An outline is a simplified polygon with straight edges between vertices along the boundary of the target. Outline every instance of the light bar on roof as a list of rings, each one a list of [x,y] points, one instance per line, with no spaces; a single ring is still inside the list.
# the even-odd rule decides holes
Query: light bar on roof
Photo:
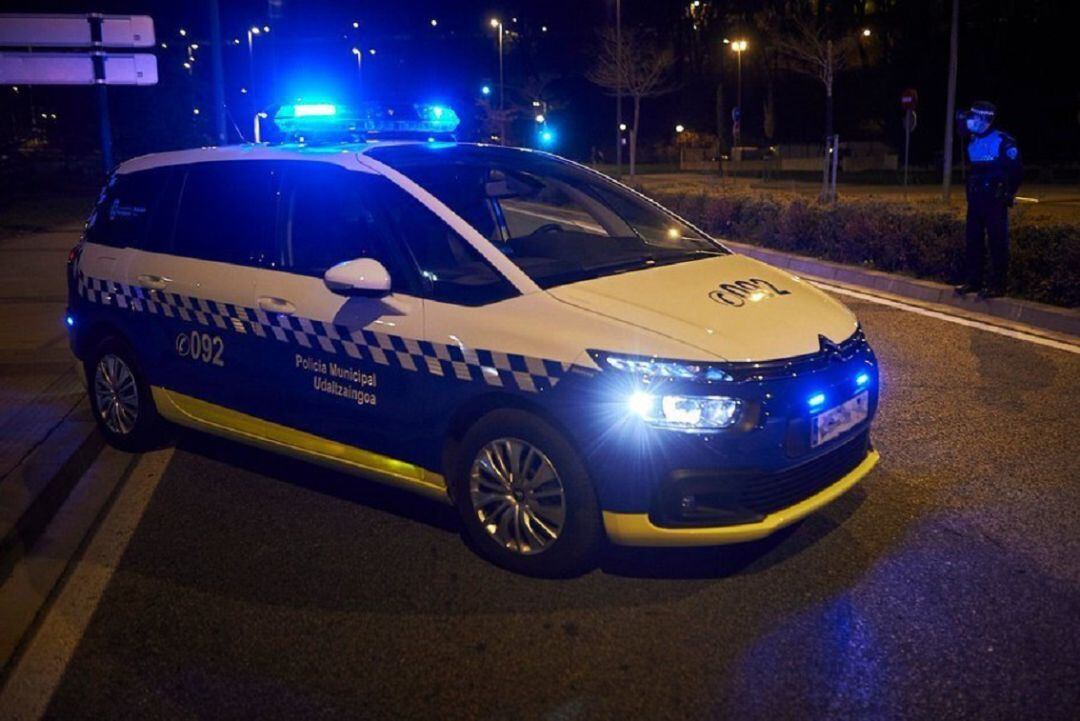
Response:
[[[337,112],[336,105],[321,103],[319,104],[298,104],[293,106],[295,117],[307,117],[334,116]]]
[[[414,136],[428,139],[453,133],[459,125],[459,117],[453,109],[445,105],[430,103],[399,105],[369,102],[351,108],[328,103],[315,103],[283,105],[274,116],[274,122],[283,133],[309,140],[322,136],[385,136]]]

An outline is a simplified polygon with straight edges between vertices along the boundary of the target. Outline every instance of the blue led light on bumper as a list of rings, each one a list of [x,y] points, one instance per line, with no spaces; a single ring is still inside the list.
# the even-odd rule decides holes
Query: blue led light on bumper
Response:
[[[861,388],[869,384],[870,380],[870,374],[866,372],[863,372],[858,374],[855,378],[855,383],[857,387]]]
[[[643,391],[636,391],[628,398],[628,406],[633,413],[650,425],[661,428],[691,432],[705,432],[721,430],[732,426],[737,422],[742,405],[740,400],[728,397],[715,396],[654,395]]]
[[[65,317],[65,324],[69,327],[74,327],[75,323],[75,319],[73,315],[67,314]]]
[[[812,410],[823,406],[826,400],[826,395],[823,393],[817,393],[808,397],[807,404]]]

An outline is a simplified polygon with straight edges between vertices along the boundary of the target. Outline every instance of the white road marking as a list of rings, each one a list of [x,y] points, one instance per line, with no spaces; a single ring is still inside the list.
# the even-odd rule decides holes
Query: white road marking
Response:
[[[844,295],[868,302],[886,306],[940,320],[1024,341],[1073,353],[1080,353],[1080,345],[1069,343],[984,322],[974,320],[926,308],[911,302],[899,301],[807,278],[805,279],[823,290]]]
[[[145,454],[136,465],[110,510],[72,571],[0,693],[0,720],[34,720],[42,718],[132,536],[175,450],[170,448]]]

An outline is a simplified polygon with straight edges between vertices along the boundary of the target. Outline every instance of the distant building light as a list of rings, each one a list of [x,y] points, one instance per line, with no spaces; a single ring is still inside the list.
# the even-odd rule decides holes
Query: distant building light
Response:
[[[376,50],[374,48],[370,48],[372,49],[369,49],[369,54],[373,56],[376,54]]]
[[[189,47],[190,50],[198,50],[200,46],[196,43],[192,43]]]
[[[233,44],[235,45],[239,45],[240,43],[240,39],[238,38],[234,38],[233,40]]]
[[[200,109],[196,107],[194,108],[193,109],[193,114],[197,116],[198,115],[200,114]]]
[[[438,20],[434,18],[433,17],[430,21],[430,25],[435,28],[438,24]]]
[[[541,27],[541,32],[545,32],[544,33],[548,32],[548,26],[544,25],[542,26]]]
[[[516,23],[518,22],[518,18],[516,17],[512,17],[512,23]]]
[[[481,88],[481,93],[486,96],[491,94],[491,87],[488,85],[483,85]]]
[[[542,123],[541,124],[545,122],[545,117],[542,113],[538,113],[535,117],[535,122],[540,123]]]
[[[678,133],[682,133],[685,131],[685,127],[681,124],[677,124],[675,127],[675,132]]]
[[[619,125],[619,129],[622,133],[626,131],[628,126],[624,123],[620,123]]]
[[[270,26],[266,25],[261,29],[266,33],[269,33],[271,29]]]
[[[240,93],[243,94],[247,94],[247,89],[243,87],[240,88]]]
[[[190,62],[184,62],[182,65],[184,69],[189,70],[190,70],[192,66]]]
[[[354,21],[352,22],[352,26],[354,29],[358,29],[360,24],[359,23],[358,21]]]
[[[872,33],[870,28],[864,28],[862,32],[863,37],[870,37]]]
[[[168,46],[167,43],[163,42],[159,44],[162,49],[167,49]]]
[[[183,37],[186,37],[187,33],[186,29],[180,27],[179,31],[179,35]]]

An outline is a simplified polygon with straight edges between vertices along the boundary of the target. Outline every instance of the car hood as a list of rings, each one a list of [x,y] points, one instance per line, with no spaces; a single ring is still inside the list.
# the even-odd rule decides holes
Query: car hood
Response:
[[[766,361],[820,351],[820,335],[836,343],[848,338],[857,328],[856,318],[846,307],[805,281],[746,256],[733,254],[602,277],[553,288],[547,292],[562,302],[673,338],[727,361]]]

